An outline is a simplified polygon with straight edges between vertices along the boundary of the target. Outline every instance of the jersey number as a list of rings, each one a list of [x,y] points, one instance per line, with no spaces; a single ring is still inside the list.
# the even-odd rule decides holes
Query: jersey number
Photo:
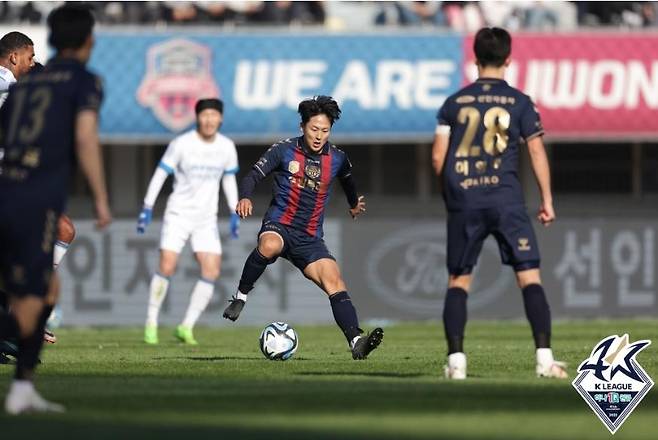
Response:
[[[475,136],[481,120],[482,119],[485,127],[485,132],[482,141],[484,150],[490,155],[495,155],[502,154],[507,147],[508,141],[508,135],[507,131],[510,125],[510,115],[508,111],[501,107],[493,107],[486,111],[483,118],[481,116],[480,111],[474,107],[462,107],[459,112],[457,118],[459,123],[463,124],[467,124],[465,132],[457,149],[456,153],[456,157],[480,156],[480,148],[472,148],[473,140]]]
[[[45,120],[45,114],[51,103],[52,99],[52,92],[50,88],[46,87],[38,87],[28,97],[26,89],[19,89],[15,91],[15,110],[12,114],[8,133],[7,134],[7,144],[12,144],[15,140],[17,135],[20,143],[25,144],[29,144],[35,141],[41,133],[43,129]],[[29,116],[28,121],[18,128],[19,121],[27,100]]]

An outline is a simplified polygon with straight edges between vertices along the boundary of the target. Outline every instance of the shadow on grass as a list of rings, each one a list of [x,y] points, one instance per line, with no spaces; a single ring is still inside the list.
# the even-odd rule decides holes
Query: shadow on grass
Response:
[[[310,372],[299,372],[294,374],[302,376],[334,376],[377,377],[402,378],[411,378],[424,376],[422,374],[412,373],[379,372],[346,372],[342,371],[328,372]]]

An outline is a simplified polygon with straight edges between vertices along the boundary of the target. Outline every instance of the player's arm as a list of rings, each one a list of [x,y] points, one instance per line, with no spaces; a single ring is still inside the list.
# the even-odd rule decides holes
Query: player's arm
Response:
[[[281,148],[280,144],[275,144],[266,151],[263,155],[254,165],[250,171],[241,181],[239,187],[238,204],[237,202],[236,213],[241,218],[245,218],[252,215],[253,207],[251,199],[257,185],[279,166],[281,159]]]
[[[97,226],[102,229],[109,224],[112,219],[109,205],[104,173],[103,163],[98,135],[98,114],[96,110],[86,109],[77,113],[75,129],[76,151],[81,168],[90,186],[95,201],[95,205],[97,220]]]
[[[352,165],[346,155],[338,173],[338,178],[346,197],[349,207],[349,212],[353,219],[356,219],[356,217],[366,211],[366,203],[364,197],[358,195],[355,182],[352,173]]]
[[[446,125],[437,125],[435,132],[434,140],[432,150],[432,165],[437,176],[440,175],[443,169],[447,152],[449,147],[450,133],[450,126]]]
[[[538,135],[527,140],[527,146],[531,161],[531,165],[538,185],[541,196],[541,206],[537,217],[540,222],[546,226],[550,225],[550,223],[554,221],[556,217],[553,206],[553,200],[551,188],[550,172],[550,168],[547,156],[541,136]]]
[[[137,233],[142,234],[145,232],[146,228],[152,221],[152,211],[158,196],[168,176],[174,173],[174,169],[179,160],[178,156],[179,152],[178,143],[175,138],[168,146],[155,171],[149,183],[143,202],[142,208],[138,217],[137,226]]]
[[[228,206],[231,212],[230,221],[230,232],[233,239],[239,238],[239,234],[240,216],[234,211],[237,209],[238,201],[238,189],[236,175],[239,170],[237,154],[234,144],[230,154],[227,168],[224,173],[221,184],[226,200]]]

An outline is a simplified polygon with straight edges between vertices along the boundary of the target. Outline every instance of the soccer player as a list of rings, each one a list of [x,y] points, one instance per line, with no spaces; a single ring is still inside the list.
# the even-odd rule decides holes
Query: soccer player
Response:
[[[58,218],[65,208],[71,154],[74,148],[95,200],[97,226],[104,227],[111,221],[97,130],[98,111],[102,99],[101,82],[84,67],[91,54],[93,43],[92,31],[94,20],[88,10],[75,6],[64,6],[54,10],[48,17],[49,41],[57,53],[42,72],[27,75],[13,86],[0,115],[1,143],[5,148],[0,185],[0,280],[9,294],[11,313],[0,314],[0,339],[9,334],[19,333],[19,350],[15,375],[5,402],[5,409],[10,415],[28,412],[62,411],[63,407],[45,400],[37,393],[32,382],[42,342],[45,323],[48,317],[44,307],[52,272],[53,252]]]
[[[506,83],[503,78],[510,61],[511,38],[508,32],[499,28],[483,28],[475,35],[474,46],[479,78],[447,99],[439,111],[432,155],[433,166],[437,174],[442,176],[444,197],[448,213],[447,226],[447,261],[449,280],[443,314],[444,326],[448,349],[446,376],[451,379],[466,379],[466,358],[463,347],[468,292],[471,284],[471,275],[486,237],[492,234],[497,241],[503,264],[511,266],[515,272],[517,283],[522,292],[526,314],[531,326],[536,348],[536,374],[541,377],[567,378],[564,363],[555,361],[550,347],[551,325],[550,311],[540,279],[540,258],[536,238],[526,208],[517,172],[520,138],[525,140],[541,195],[541,202],[537,218],[546,227],[555,220],[550,183],[550,171],[542,140],[543,130],[537,110],[529,97]]]
[[[137,230],[142,234],[152,218],[152,209],[161,188],[168,175],[174,174],[174,189],[168,200],[161,235],[159,269],[151,279],[148,309],[144,337],[144,341],[149,344],[158,344],[158,313],[168,291],[170,278],[175,271],[180,253],[189,237],[197,261],[202,273],[192,291],[189,305],[182,323],[175,329],[175,336],[184,343],[194,345],[198,344],[193,335],[194,325],[209,303],[214,291],[214,285],[220,274],[221,257],[222,249],[217,225],[218,197],[220,181],[231,213],[230,226],[232,238],[239,238],[239,217],[233,212],[238,202],[237,182],[235,176],[239,169],[236,149],[233,141],[218,132],[223,122],[223,102],[218,99],[200,99],[195,105],[196,119],[196,128],[180,135],[171,142],[154,173],[145,196],[143,208],[139,216]]]
[[[258,245],[246,260],[237,291],[222,316],[233,321],[237,320],[257,279],[263,274],[264,270],[280,256],[288,260],[328,295],[335,320],[345,335],[354,359],[365,359],[380,343],[383,337],[383,329],[377,328],[364,337],[359,326],[357,315],[335,259],[328,250],[323,240],[323,227],[324,213],[330,194],[331,183],[336,177],[340,182],[348,199],[350,215],[355,218],[366,210],[363,196],[358,197],[352,174],[352,167],[345,153],[329,142],[331,129],[341,112],[335,100],[327,96],[317,96],[300,102],[298,109],[301,119],[302,136],[281,141],[273,145],[256,163],[240,185],[240,199],[236,211],[241,218],[251,215],[253,210],[251,199],[255,186],[269,174],[274,173],[273,197],[258,236]]]

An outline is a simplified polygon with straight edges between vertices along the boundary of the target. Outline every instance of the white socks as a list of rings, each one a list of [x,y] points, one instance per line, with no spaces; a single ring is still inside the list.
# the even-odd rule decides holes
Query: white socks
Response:
[[[169,283],[169,278],[156,273],[152,277],[150,285],[149,303],[148,307],[146,325],[158,326],[158,317],[161,306],[167,294]]]
[[[537,365],[540,365],[545,367],[549,367],[555,362],[551,348],[538,348],[536,351],[536,361]]]
[[[57,240],[54,245],[53,262],[53,266],[55,270],[57,269],[64,256],[68,250],[69,244],[63,241]]]
[[[461,380],[466,379],[467,375],[467,362],[465,354],[462,352],[456,352],[448,355],[447,364],[444,371],[446,378],[450,379]]]
[[[236,299],[241,300],[246,303],[248,296],[249,295],[244,294],[238,290],[235,296]]]
[[[190,299],[190,303],[186,312],[182,325],[189,328],[192,328],[209,303],[212,297],[214,289],[214,281],[212,281],[201,278],[197,282],[194,287]]]

